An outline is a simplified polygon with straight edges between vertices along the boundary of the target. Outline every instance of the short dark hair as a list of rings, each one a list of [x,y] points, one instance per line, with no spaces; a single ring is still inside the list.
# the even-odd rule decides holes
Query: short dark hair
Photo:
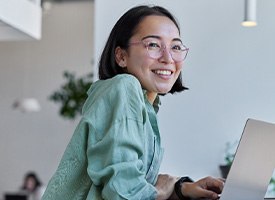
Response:
[[[28,189],[27,188],[27,185],[26,184],[28,179],[30,178],[34,179],[35,183],[33,190],[34,191],[39,187],[42,185],[42,184],[39,179],[35,172],[28,172],[24,177],[24,182],[22,188],[24,190]]]
[[[115,57],[115,50],[118,46],[123,49],[127,49],[130,38],[133,36],[138,26],[143,19],[148,16],[154,15],[167,17],[174,22],[180,33],[180,28],[174,16],[166,9],[162,7],[158,6],[152,6],[142,5],[134,7],[129,10],[122,16],[120,18],[116,23],[113,28],[109,36],[102,53],[99,62],[99,79],[106,79],[111,78],[117,75],[117,74],[121,74],[126,73],[124,69],[119,66],[116,62]],[[180,92],[189,88],[184,87],[182,83],[181,72],[178,78],[169,92],[169,93]]]

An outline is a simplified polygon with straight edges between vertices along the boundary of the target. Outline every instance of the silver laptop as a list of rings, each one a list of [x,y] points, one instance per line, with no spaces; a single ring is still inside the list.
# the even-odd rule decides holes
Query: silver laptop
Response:
[[[275,124],[265,122],[252,119],[248,119],[245,126],[239,145],[236,152],[234,160],[224,186],[224,189],[221,195],[220,200],[263,200],[265,195],[271,178],[275,167]]]

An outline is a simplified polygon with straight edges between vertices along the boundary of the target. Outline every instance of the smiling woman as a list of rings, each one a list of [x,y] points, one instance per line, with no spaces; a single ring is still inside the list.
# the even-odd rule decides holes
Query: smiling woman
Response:
[[[177,27],[169,18],[162,16],[146,16],[143,20],[137,27],[137,33],[133,35],[129,40],[127,48],[123,49],[119,46],[115,49],[116,55],[116,60],[120,67],[126,72],[135,76],[140,82],[143,89],[146,89],[148,95],[152,96],[152,99],[148,99],[152,104],[157,94],[165,94],[169,92],[178,78],[180,73],[187,48],[184,48],[180,39],[179,31]],[[167,45],[170,48],[166,48]],[[142,44],[144,45],[137,45]]]
[[[157,118],[160,103],[158,95],[183,91],[188,88],[183,86],[181,79],[181,72],[188,49],[182,43],[179,27],[175,19],[169,11],[162,7],[156,6],[139,6],[131,9],[124,14],[113,27],[100,59],[99,68],[99,80],[94,83],[88,91],[88,97],[82,109],[82,117],[66,150],[59,166],[49,183],[43,198],[44,200],[83,199],[96,200],[109,199],[116,200],[123,199],[150,200],[202,198],[216,199],[223,188],[223,181],[210,177],[204,178],[194,182],[188,177],[178,177],[166,174],[158,174],[163,154]]]

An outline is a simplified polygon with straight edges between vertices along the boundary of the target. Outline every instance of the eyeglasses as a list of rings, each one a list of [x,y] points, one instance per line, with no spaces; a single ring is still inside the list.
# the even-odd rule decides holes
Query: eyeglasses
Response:
[[[167,48],[166,45],[161,42],[157,40],[141,40],[143,41],[129,43],[129,47],[131,45],[137,45],[142,44],[147,50],[149,58],[158,59],[162,57],[165,49]],[[189,49],[180,42],[182,41],[175,41],[170,45],[169,52],[171,56],[175,62],[179,62],[184,61],[188,53]]]

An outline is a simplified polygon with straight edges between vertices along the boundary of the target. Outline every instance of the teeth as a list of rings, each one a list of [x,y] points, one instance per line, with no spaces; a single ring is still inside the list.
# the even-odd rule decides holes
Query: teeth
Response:
[[[156,70],[154,71],[156,74],[163,75],[170,75],[173,73],[171,71],[167,70]]]

